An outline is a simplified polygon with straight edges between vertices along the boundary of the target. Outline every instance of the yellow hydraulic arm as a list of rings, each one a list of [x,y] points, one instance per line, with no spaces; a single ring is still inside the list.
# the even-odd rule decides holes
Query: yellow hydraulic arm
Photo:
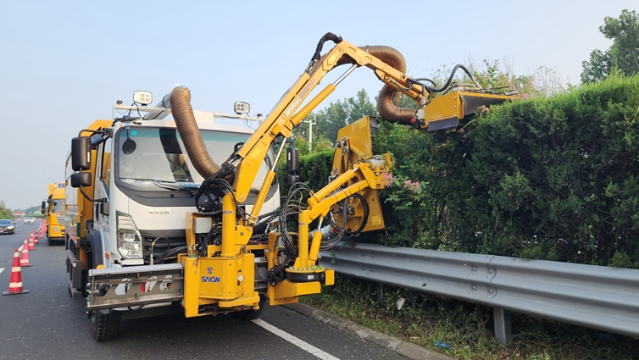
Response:
[[[480,94],[481,100],[469,103],[466,99],[477,100],[476,93],[454,91],[438,98],[443,100],[433,101],[429,99],[428,87],[406,75],[402,56],[396,50],[386,47],[358,47],[328,32],[320,41],[308,66],[292,87],[287,91],[256,131],[206,182],[223,181],[227,189],[222,198],[221,225],[221,243],[219,247],[209,245],[206,258],[195,254],[194,239],[187,239],[189,250],[188,257],[183,257],[185,268],[185,286],[184,305],[187,317],[205,314],[199,307],[214,304],[223,309],[252,307],[257,310],[260,298],[253,287],[253,255],[247,245],[275,175],[275,161],[264,180],[250,214],[245,214],[239,205],[247,200],[251,187],[266,156],[276,138],[292,136],[293,129],[313,110],[335,90],[336,86],[357,68],[363,66],[372,70],[385,85],[382,91],[386,100],[399,91],[417,102],[419,110],[397,109],[397,121],[423,128],[439,122],[447,123],[442,128],[455,126],[457,120],[474,111],[476,107],[505,100],[496,95]],[[287,256],[295,256],[294,265],[289,267],[288,259],[282,261],[279,256],[280,242],[293,243],[287,234],[269,233],[268,244],[263,252],[268,262],[269,276],[274,275],[275,281],[270,281],[266,295],[272,305],[296,302],[298,296],[320,292],[320,284],[333,285],[333,271],[315,266],[322,239],[321,222],[335,204],[355,196],[367,203],[373,202],[375,193],[368,190],[384,188],[384,176],[390,169],[390,159],[360,153],[354,161],[346,151],[343,158],[336,161],[337,167],[331,182],[308,199],[306,208],[299,211],[296,251],[286,251]],[[346,72],[307,102],[307,98],[328,72],[342,64],[352,65]],[[342,145],[356,149],[357,145],[353,140],[361,135],[358,129],[351,128],[352,134],[346,135]],[[383,227],[380,208],[371,213],[371,229]],[[319,218],[318,230],[312,236],[309,232],[309,222]],[[329,40],[336,45],[325,54],[321,56],[322,47]],[[191,233],[189,229],[201,215],[193,214],[193,219],[187,221],[187,234]],[[339,231],[352,225],[348,224]]]
[[[218,177],[233,178],[232,193],[227,193],[223,207],[223,212],[230,223],[224,223],[223,228],[236,231],[223,231],[222,238],[223,248],[222,255],[230,254],[236,250],[230,244],[235,244],[239,235],[251,237],[252,226],[257,220],[271,183],[275,175],[275,164],[269,171],[248,217],[243,217],[236,225],[235,212],[236,204],[246,201],[252,184],[267,153],[277,136],[290,137],[294,128],[314,109],[333,92],[337,85],[357,67],[364,66],[374,71],[377,77],[394,91],[398,91],[415,100],[419,106],[416,116],[417,127],[426,127],[439,121],[446,123],[445,127],[457,126],[457,120],[472,112],[481,105],[504,101],[508,97],[489,94],[476,94],[471,92],[454,91],[427,103],[429,94],[425,85],[413,79],[388,63],[395,63],[404,66],[403,59],[397,60],[401,55],[391,48],[381,47],[358,47],[331,33],[327,33],[320,41],[312,60],[297,81],[285,94],[257,130],[232,157],[225,162],[218,173]],[[350,68],[333,83],[329,84],[298,110],[326,74],[337,66],[343,64],[351,64]],[[326,41],[333,41],[336,45],[324,55],[320,54],[323,46]],[[386,62],[370,53],[369,48],[386,59]],[[303,232],[300,236],[300,248],[305,241]],[[360,171],[365,173],[364,165],[360,165]]]
[[[367,51],[369,47],[360,48],[329,32],[320,41],[312,60],[297,81],[284,95],[252,137],[224,164],[222,172],[225,176],[235,172],[233,187],[236,199],[240,204],[246,200],[252,184],[268,150],[277,136],[290,137],[294,128],[313,110],[335,90],[336,86],[358,67],[364,66],[374,71],[375,75],[385,84],[415,100],[419,108],[413,121],[415,127],[434,130],[456,126],[458,120],[474,112],[479,106],[502,102],[510,98],[509,96],[467,91],[454,91],[430,100],[427,87]],[[350,68],[334,82],[329,84],[299,110],[298,109],[327,73],[337,66],[344,64],[352,64]],[[270,183],[265,181],[251,214],[254,219],[260,211]],[[324,55],[319,56],[325,41],[332,41],[337,44]],[[267,179],[271,181],[275,174],[271,173]],[[389,60],[393,60],[393,56],[388,56]]]
[[[419,102],[423,99],[425,92],[421,85],[408,81],[409,77],[361,48],[349,43],[330,33],[324,36],[323,41],[332,40],[337,45],[321,58],[317,52],[304,72],[293,86],[281,99],[254,134],[227,163],[236,169],[235,179],[233,185],[237,200],[241,203],[246,200],[252,183],[267,152],[276,137],[283,136],[287,138],[292,135],[292,130],[314,109],[333,92],[337,85],[357,67],[365,66],[373,70],[379,79]],[[323,89],[301,109],[297,110],[311,92],[328,72],[338,65],[338,61],[345,56],[350,57],[355,62],[350,69],[333,83],[329,84]],[[256,216],[260,212],[262,204],[256,202],[251,215]],[[268,192],[268,186],[264,186],[260,192]],[[323,42],[319,42],[318,50],[320,51]],[[266,180],[264,184],[269,184]]]

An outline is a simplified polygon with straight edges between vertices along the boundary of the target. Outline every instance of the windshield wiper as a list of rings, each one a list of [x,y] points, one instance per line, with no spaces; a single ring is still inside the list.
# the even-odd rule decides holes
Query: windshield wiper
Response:
[[[155,185],[161,188],[169,190],[182,190],[188,192],[193,198],[196,194],[190,189],[186,187],[180,185],[175,182],[172,181],[160,180],[153,179],[152,181],[154,185]],[[172,184],[174,186],[166,185],[168,184]]]

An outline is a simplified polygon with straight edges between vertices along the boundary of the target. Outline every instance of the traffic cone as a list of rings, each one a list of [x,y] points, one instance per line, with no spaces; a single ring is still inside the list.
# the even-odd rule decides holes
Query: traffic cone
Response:
[[[38,232],[35,232],[34,237],[34,242],[39,243],[39,241]]]
[[[28,249],[29,251],[34,250],[35,250],[34,242],[33,238],[30,238],[28,244]]]
[[[29,267],[33,266],[33,265],[29,263],[28,251],[28,247],[27,240],[25,239],[23,248],[22,252],[22,256],[20,260],[20,266],[23,267]]]
[[[3,295],[9,295],[24,294],[30,291],[22,289],[22,284],[20,263],[19,256],[19,250],[15,249],[11,275],[9,287],[7,291],[3,292]]]

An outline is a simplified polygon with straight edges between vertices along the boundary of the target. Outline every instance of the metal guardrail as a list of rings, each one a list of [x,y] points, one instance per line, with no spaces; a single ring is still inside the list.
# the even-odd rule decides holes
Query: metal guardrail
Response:
[[[556,320],[634,337],[639,337],[639,270],[494,256],[409,248],[393,248],[377,245],[357,243],[353,247],[341,242],[332,251],[321,251],[320,264],[341,274],[371,281],[449,297],[493,307],[495,316],[495,336],[500,343],[507,343],[510,337],[510,311],[535,315]]]

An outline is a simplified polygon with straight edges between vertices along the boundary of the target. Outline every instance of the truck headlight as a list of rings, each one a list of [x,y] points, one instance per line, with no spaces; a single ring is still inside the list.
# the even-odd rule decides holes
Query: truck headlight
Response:
[[[117,212],[117,247],[119,252],[123,258],[130,259],[143,258],[141,240],[142,238],[133,221],[130,215],[119,212]]]

